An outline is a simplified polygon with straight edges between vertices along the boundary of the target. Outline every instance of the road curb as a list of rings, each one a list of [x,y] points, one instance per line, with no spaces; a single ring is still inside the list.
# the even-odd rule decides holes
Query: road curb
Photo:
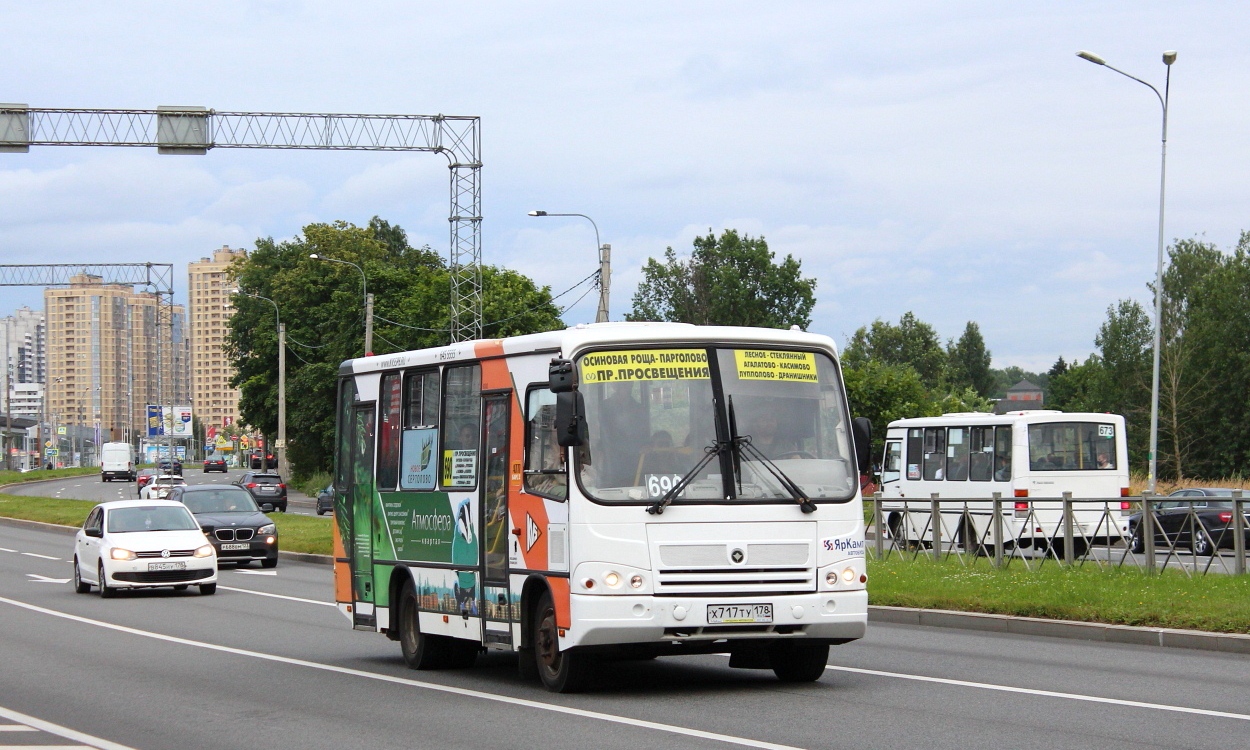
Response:
[[[989,632],[1160,647],[1193,649],[1250,655],[1250,634],[1214,633],[1203,631],[1132,626],[944,610],[924,609],[870,605],[868,615],[870,622],[951,628]]]

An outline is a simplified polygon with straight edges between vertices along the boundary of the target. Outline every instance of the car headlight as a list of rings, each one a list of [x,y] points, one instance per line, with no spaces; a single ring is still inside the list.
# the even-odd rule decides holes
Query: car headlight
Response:
[[[137,555],[132,551],[124,548],[115,547],[111,549],[110,554],[111,559],[116,560],[121,560],[125,561],[137,559]]]
[[[205,544],[194,551],[194,557],[199,558],[206,558],[214,555],[214,547],[210,544]]]
[[[276,524],[267,524],[261,527],[257,530],[257,534],[262,536],[267,535],[276,534]]]

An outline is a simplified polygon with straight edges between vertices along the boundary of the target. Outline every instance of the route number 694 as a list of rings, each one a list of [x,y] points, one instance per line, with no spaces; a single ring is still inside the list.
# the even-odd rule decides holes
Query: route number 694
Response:
[[[664,495],[680,482],[682,476],[675,474],[646,474],[645,479],[648,493],[651,498],[658,498]]]

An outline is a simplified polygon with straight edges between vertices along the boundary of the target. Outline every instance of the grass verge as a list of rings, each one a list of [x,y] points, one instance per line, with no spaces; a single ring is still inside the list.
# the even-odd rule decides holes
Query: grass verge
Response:
[[[306,477],[295,479],[292,484],[294,488],[311,498],[315,498],[318,492],[326,487],[331,483],[332,477],[328,472],[316,472]]]
[[[1053,564],[1031,572],[1018,565],[1001,570],[981,565],[968,569],[955,560],[938,563],[922,560],[909,561],[894,557],[884,561],[869,560],[869,603],[876,605],[941,609],[1138,626],[1175,628],[1234,633],[1250,633],[1250,576],[1214,575],[1187,577],[1179,571],[1165,571],[1151,577],[1135,569],[1061,568]]]
[[[71,526],[80,526],[96,502],[44,497],[0,494],[0,516]],[[331,517],[305,516],[281,513],[273,513],[268,515],[278,525],[280,549],[315,554],[332,554]]]
[[[80,467],[78,468],[71,468],[47,470],[36,470],[28,472],[8,471],[0,470],[0,486],[35,481],[80,476],[99,475],[100,467]]]

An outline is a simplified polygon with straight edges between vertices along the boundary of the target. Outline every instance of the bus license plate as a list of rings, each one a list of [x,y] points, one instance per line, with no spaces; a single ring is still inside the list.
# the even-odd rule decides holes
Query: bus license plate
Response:
[[[243,543],[223,543],[220,548],[224,551],[230,551],[245,550],[249,548],[249,544]]]
[[[148,572],[186,570],[186,562],[151,562],[148,566]]]
[[[773,609],[771,604],[760,603],[760,604],[718,605],[707,605],[707,621],[708,625],[717,624],[768,624],[773,622]]]

